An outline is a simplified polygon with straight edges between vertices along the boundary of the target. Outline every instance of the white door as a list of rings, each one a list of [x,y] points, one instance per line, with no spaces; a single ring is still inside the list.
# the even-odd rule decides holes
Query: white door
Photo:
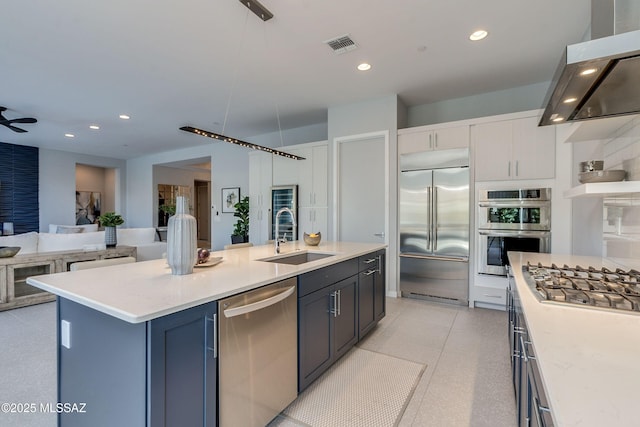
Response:
[[[354,139],[343,138],[336,143],[338,169],[337,184],[337,240],[344,241],[378,243],[386,242],[386,226],[388,214],[388,207],[386,145],[386,136],[382,134],[374,134],[373,136]]]

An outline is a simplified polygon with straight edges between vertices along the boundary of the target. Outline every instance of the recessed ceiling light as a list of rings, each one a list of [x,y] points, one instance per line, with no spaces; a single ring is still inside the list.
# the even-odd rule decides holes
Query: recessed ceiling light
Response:
[[[551,120],[554,122],[559,122],[564,120],[565,119],[561,116],[558,116],[554,118]]]
[[[98,130],[101,128],[97,125],[90,125],[89,128],[93,130]]]
[[[76,136],[73,134],[69,133],[65,133],[65,135],[64,136],[69,138],[73,138]]]
[[[367,71],[371,69],[371,65],[368,63],[362,63],[357,66],[357,68],[358,70],[363,71]]]
[[[590,69],[586,69],[581,72],[580,71],[580,75],[584,76],[592,74],[596,72],[598,70],[595,68],[588,68]]]
[[[578,100],[576,99],[578,98],[572,97],[568,98],[567,98],[563,100],[563,103],[572,103]]]
[[[488,36],[488,32],[484,30],[477,30],[470,35],[469,38],[472,41],[478,41],[483,39]]]
[[[120,118],[124,120],[126,120],[130,119],[130,116],[124,114],[120,114],[122,115],[119,115],[119,119]]]

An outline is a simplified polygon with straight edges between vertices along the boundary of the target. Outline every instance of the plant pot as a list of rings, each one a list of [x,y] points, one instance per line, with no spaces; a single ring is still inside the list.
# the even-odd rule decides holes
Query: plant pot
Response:
[[[233,235],[232,234],[231,239],[232,244],[243,243],[249,242],[248,241],[248,236]]]
[[[105,227],[105,244],[107,248],[111,248],[116,247],[117,243],[117,238],[116,227],[114,226],[109,226]]]

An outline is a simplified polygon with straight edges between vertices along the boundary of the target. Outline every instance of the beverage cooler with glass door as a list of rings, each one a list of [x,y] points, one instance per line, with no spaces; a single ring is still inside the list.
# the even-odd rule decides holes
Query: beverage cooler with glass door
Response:
[[[295,225],[290,215],[286,214],[279,217],[278,222],[280,236],[276,236],[280,238],[284,237],[289,241],[298,240],[297,218],[298,213],[297,209],[298,205],[297,200],[297,196],[298,190],[297,185],[290,185],[286,186],[275,186],[271,187],[271,223],[270,238],[275,240],[276,218],[277,212],[284,207],[290,208],[296,218]]]

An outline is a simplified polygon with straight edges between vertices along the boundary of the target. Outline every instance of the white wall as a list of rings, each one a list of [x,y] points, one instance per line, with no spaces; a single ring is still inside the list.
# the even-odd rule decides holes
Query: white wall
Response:
[[[124,200],[125,189],[124,184],[126,177],[125,172],[126,164],[124,160],[45,149],[40,148],[39,153],[39,182],[40,230],[47,233],[49,224],[75,224],[75,216],[76,165],[78,164],[117,169],[112,173],[121,175],[116,180],[114,192],[115,198],[113,204],[118,212],[127,218]]]
[[[530,85],[492,92],[416,106],[408,108],[408,119],[407,126],[411,127],[448,122],[467,119],[484,117],[522,111],[544,108],[544,101],[551,82],[543,82]]]
[[[282,133],[276,132],[255,136],[247,139],[248,141],[273,148],[277,148],[281,146],[295,145],[318,141],[322,141],[327,139],[327,122],[298,128],[283,130]]]
[[[634,193],[623,198],[611,199],[606,199],[602,202],[607,208],[607,212],[603,214],[603,255],[610,257],[640,259],[640,194]],[[627,173],[627,179],[640,180],[640,115],[618,131],[614,138],[604,143],[603,150],[603,159],[605,163],[605,169],[625,169]],[[631,164],[625,163],[625,160],[636,160]]]
[[[221,189],[228,187],[241,187],[241,195],[248,194],[249,189],[248,160],[248,149],[227,143],[209,143],[203,138],[204,145],[145,156],[134,159],[130,159],[127,163],[128,180],[127,185],[127,202],[129,214],[128,227],[149,227],[155,225],[157,184],[153,179],[153,165],[162,164],[211,156],[211,173],[210,177],[200,179],[211,181],[212,195],[212,203],[219,212],[221,201]],[[211,227],[211,245],[214,250],[222,249],[224,245],[230,243],[230,236],[236,220],[232,214],[217,214],[212,208]],[[193,181],[189,184],[193,187]]]

